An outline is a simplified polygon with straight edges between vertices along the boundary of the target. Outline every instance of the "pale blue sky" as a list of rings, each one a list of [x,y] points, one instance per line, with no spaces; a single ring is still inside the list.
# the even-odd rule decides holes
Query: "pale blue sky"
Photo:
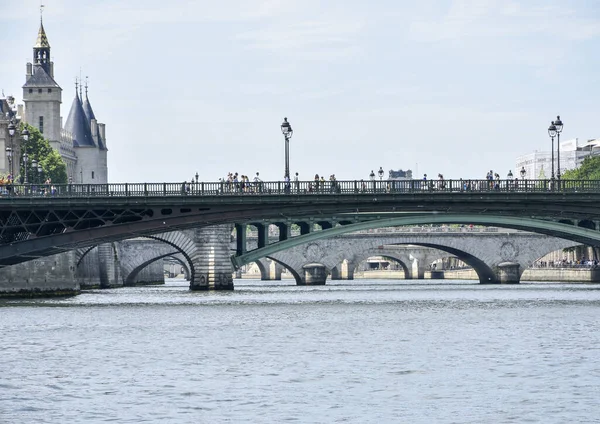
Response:
[[[98,120],[106,124],[110,181],[187,181],[197,171],[202,181],[216,180],[231,171],[252,176],[259,170],[264,180],[281,179],[284,166],[284,144],[279,125],[286,115],[295,130],[290,146],[290,169],[304,179],[335,173],[339,180],[367,178],[371,169],[411,169],[434,176],[442,172],[446,178],[483,178],[490,168],[504,176],[514,166],[516,157],[534,150],[550,150],[547,125],[559,113],[565,123],[563,138],[600,138],[598,125],[600,84],[600,1],[425,0],[414,1],[302,0],[227,0],[211,1],[105,0],[101,1],[47,0],[43,20],[52,50],[56,79],[63,89],[63,116],[65,120],[74,94],[74,76],[89,76],[89,96]],[[39,0],[0,3],[1,44],[0,89],[19,98],[39,26]]]

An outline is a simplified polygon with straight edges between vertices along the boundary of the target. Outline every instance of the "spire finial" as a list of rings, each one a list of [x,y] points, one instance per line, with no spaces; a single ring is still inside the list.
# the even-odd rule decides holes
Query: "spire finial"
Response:
[[[75,77],[75,86],[76,96],[78,93],[78,88],[79,86],[77,77]]]
[[[83,84],[81,75],[82,73],[82,69],[80,66],[79,81],[79,96],[81,100],[83,97],[82,88],[83,90]]]
[[[86,76],[85,79],[85,89],[86,99],[88,96],[88,76]]]
[[[43,21],[43,8],[46,6],[43,3],[43,1],[40,1],[40,22],[42,25]]]

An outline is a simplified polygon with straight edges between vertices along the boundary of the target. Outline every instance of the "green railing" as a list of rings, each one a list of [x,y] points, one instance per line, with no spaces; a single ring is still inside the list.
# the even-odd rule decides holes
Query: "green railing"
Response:
[[[330,195],[391,194],[395,195],[425,193],[525,193],[600,193],[600,180],[525,180],[401,180],[391,181],[379,180],[327,181],[321,182],[313,181],[291,182],[287,183],[282,181],[250,183],[234,182],[152,183],[73,184],[38,185],[34,184],[17,184],[0,186],[0,199],[14,196],[29,197],[58,197],[62,198],[101,197],[161,197],[184,196],[238,196],[261,195]]]

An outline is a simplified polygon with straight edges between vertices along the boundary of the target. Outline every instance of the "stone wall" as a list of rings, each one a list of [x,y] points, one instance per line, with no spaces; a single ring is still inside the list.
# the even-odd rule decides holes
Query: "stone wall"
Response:
[[[47,257],[7,267],[0,269],[0,297],[12,297],[61,296],[74,295],[80,293],[80,286],[75,277],[76,260],[74,251]]]

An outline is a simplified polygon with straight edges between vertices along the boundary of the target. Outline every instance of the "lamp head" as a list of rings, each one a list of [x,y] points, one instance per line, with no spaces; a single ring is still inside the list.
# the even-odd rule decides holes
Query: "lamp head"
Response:
[[[21,134],[22,138],[27,142],[30,134],[26,127],[25,127],[22,132]]]
[[[560,116],[557,116],[557,118],[554,122],[554,124],[556,128],[557,133],[561,133],[563,128],[563,122],[561,121]]]
[[[13,122],[11,121],[8,126],[8,130],[9,134],[11,137],[14,136],[15,132],[15,126]]]
[[[281,130],[285,137],[289,139],[292,136],[293,132],[292,128],[286,116],[284,119],[284,121],[281,125]]]
[[[556,127],[554,123],[554,121],[553,120],[548,128],[548,132],[549,136],[553,138],[554,137],[557,135],[557,131]]]

